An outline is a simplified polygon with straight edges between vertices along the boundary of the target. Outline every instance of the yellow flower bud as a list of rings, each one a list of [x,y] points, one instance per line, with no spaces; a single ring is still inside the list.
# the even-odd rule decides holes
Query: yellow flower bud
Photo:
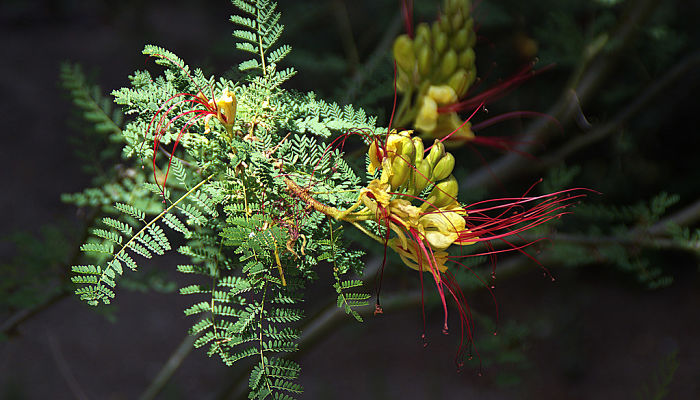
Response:
[[[218,117],[222,123],[228,128],[234,124],[236,114],[237,102],[235,96],[235,94],[226,87],[223,91],[221,95],[216,101],[216,105],[218,109]]]
[[[452,46],[455,50],[459,51],[466,48],[469,38],[469,36],[474,33],[466,28],[461,28],[456,34],[452,42]]]
[[[452,172],[454,168],[455,163],[455,159],[453,155],[448,152],[439,160],[433,169],[433,173],[432,173],[434,181],[440,181],[445,178],[449,176]]]
[[[430,73],[432,64],[432,52],[429,44],[421,47],[418,52],[418,69],[421,76],[426,76]]]
[[[411,138],[412,141],[415,149],[415,155],[414,160],[416,164],[416,165],[421,161],[423,160],[424,156],[424,147],[423,142],[421,138],[416,136]]]
[[[440,19],[435,23],[439,24],[439,29],[444,32],[449,33],[451,32],[451,27],[450,23],[449,18],[443,15],[441,19]]]
[[[449,49],[446,53],[443,58],[440,70],[441,77],[446,79],[446,78],[450,77],[457,67],[458,59],[457,53],[453,49]]]
[[[396,38],[393,47],[393,54],[399,68],[405,71],[406,73],[411,74],[413,70],[415,62],[415,54],[413,46],[413,40],[407,35],[403,34]]]
[[[458,62],[460,66],[468,70],[473,68],[475,59],[475,53],[472,48],[468,48],[460,52]]]
[[[445,155],[445,147],[443,143],[436,139],[426,159],[431,166],[431,168],[435,166],[440,159]]]
[[[412,185],[414,189],[416,194],[420,193],[428,184],[431,178],[432,167],[427,160],[423,160],[416,164],[416,169],[413,173],[413,180]]]
[[[398,74],[396,82],[397,88],[398,91],[402,93],[405,92],[412,87],[412,83],[410,78],[407,72],[406,72],[400,68],[398,68]]]
[[[420,50],[420,49],[427,46],[429,47],[431,42],[431,32],[427,23],[421,23],[417,26],[414,41],[414,49],[417,54]]]
[[[415,148],[411,139],[410,136],[411,131],[402,131],[399,133],[392,133],[388,136],[386,146],[387,156],[392,159],[400,155],[411,163],[415,154]]]
[[[421,208],[426,209],[432,206],[440,208],[454,202],[458,193],[459,187],[457,181],[452,174],[448,178],[436,184],[425,203]]]
[[[469,36],[469,38],[467,43],[467,47],[471,47],[470,48],[474,46],[476,42],[476,36],[473,31],[473,25],[474,23],[473,18],[469,18],[465,24],[465,28],[472,32]]]
[[[469,88],[469,83],[470,77],[465,69],[461,68],[454,73],[449,79],[448,84],[455,92],[457,97],[460,98],[464,96]]]
[[[434,49],[435,49],[437,53],[441,54],[446,50],[448,43],[448,35],[443,32],[439,32],[437,36],[435,38]]]
[[[432,37],[433,41],[435,41],[440,33],[446,33],[448,32],[443,32],[440,27],[439,24],[435,23],[432,23],[431,26]]]
[[[370,162],[367,168],[369,173],[373,174],[381,165],[380,159],[382,154],[382,150],[378,148],[377,144],[377,140],[373,140],[369,147],[368,151],[368,155]]]
[[[392,162],[391,167],[392,174],[389,178],[389,183],[393,189],[397,189],[405,183],[410,175],[412,168],[406,160],[405,157],[399,157],[394,158]]]
[[[464,22],[464,18],[461,12],[461,10],[459,10],[451,17],[452,29],[455,31],[459,30],[462,26]]]

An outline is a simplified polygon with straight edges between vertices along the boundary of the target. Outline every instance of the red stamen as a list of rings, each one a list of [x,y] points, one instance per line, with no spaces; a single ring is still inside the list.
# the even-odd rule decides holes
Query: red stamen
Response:
[[[531,63],[506,80],[502,82],[490,89],[457,103],[438,108],[438,113],[452,112],[456,112],[473,109],[477,104],[484,103],[489,103],[497,100],[503,97],[518,86],[533,77],[552,68],[555,64],[551,64],[537,70],[532,69],[534,65]]]
[[[483,105],[483,101],[472,113],[459,127],[452,131],[452,132],[441,139],[440,138],[440,142],[443,142],[449,138],[455,133],[458,131],[472,119],[481,108]],[[434,145],[434,144],[423,150],[425,154],[426,153],[430,151]]]
[[[403,18],[404,26],[409,37],[412,38],[414,37],[413,28],[413,0],[402,0],[401,5],[401,10]]]

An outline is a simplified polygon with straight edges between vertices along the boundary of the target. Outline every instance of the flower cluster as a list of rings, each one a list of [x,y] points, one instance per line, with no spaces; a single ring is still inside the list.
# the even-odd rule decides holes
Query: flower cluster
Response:
[[[458,184],[452,173],[455,163],[454,156],[446,151],[442,142],[435,140],[426,157],[422,139],[412,136],[410,131],[388,134],[384,147],[375,141],[370,145],[368,155],[370,160],[369,173],[381,168],[380,178],[372,180],[361,192],[359,198],[366,209],[387,225],[396,235],[386,243],[397,252],[408,266],[417,270],[425,269],[423,258],[427,260],[428,269],[432,271],[436,281],[440,279],[440,272],[445,270],[446,253],[444,251],[457,240],[459,233],[465,229],[465,212],[456,199],[458,192]],[[425,201],[417,197],[428,185],[432,186]],[[420,250],[416,244],[425,244],[434,251],[429,254]],[[414,199],[421,202],[420,206],[413,205]],[[394,197],[400,191],[404,193]]]
[[[369,173],[381,172],[378,178],[372,180],[360,191],[356,203],[346,210],[339,210],[316,201],[292,182],[287,183],[291,191],[316,210],[337,219],[349,222],[369,236],[394,250],[408,267],[421,272],[430,272],[434,281],[444,309],[444,324],[443,331],[447,333],[447,295],[454,298],[457,305],[461,329],[468,341],[472,340],[472,323],[467,303],[448,269],[461,266],[460,258],[486,254],[491,255],[508,251],[518,251],[527,255],[524,249],[542,239],[523,243],[519,234],[565,214],[567,208],[583,195],[578,188],[539,196],[495,199],[464,205],[457,200],[459,186],[452,173],[455,163],[455,157],[445,150],[443,143],[436,139],[433,145],[425,150],[422,139],[412,136],[412,131],[390,132],[383,141],[376,139],[368,146]],[[362,224],[366,221],[372,221],[386,228],[384,238],[372,232]],[[486,245],[468,254],[449,250],[482,242]],[[502,242],[505,248],[496,249],[494,242]]]
[[[469,0],[447,0],[443,11],[438,20],[429,25],[425,23],[418,24],[414,38],[406,34],[400,36],[394,41],[393,52],[398,69],[397,88],[404,96],[404,100],[398,111],[398,125],[403,126],[412,126],[427,137],[442,138],[455,131],[454,137],[468,140],[474,138],[469,123],[464,123],[455,111],[441,113],[438,109],[456,103],[466,95],[476,77],[475,56],[473,48],[476,38],[470,13],[471,5]]]

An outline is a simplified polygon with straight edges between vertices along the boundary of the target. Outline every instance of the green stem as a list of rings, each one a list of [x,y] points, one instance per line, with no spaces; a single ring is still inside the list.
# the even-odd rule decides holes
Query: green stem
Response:
[[[172,210],[175,207],[183,200],[211,179],[215,175],[212,174],[192,188],[158,215],[150,221],[140,230],[127,241],[121,248],[112,258],[112,260],[118,259],[121,254],[128,248],[131,243],[152,225],[159,220],[166,214]],[[98,283],[99,284],[103,282],[103,278],[107,269],[102,274]]]

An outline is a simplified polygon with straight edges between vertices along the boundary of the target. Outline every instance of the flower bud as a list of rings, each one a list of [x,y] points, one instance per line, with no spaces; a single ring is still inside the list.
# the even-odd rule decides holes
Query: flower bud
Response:
[[[398,156],[393,159],[391,166],[392,173],[388,180],[390,184],[393,189],[397,189],[404,184],[407,180],[409,176],[412,169],[405,157]]]
[[[443,31],[442,32],[440,25],[437,23],[432,23],[431,26],[432,39],[435,41],[440,33],[448,33]]]
[[[452,172],[454,168],[455,163],[455,159],[453,155],[448,152],[439,160],[433,169],[432,174],[434,181],[440,181],[449,176]]]
[[[429,43],[421,47],[418,52],[418,66],[419,72],[421,76],[426,76],[430,73],[431,69],[432,59],[432,54]]]
[[[436,139],[426,159],[430,163],[431,167],[435,166],[440,159],[445,155],[445,148],[444,144],[440,141]]]
[[[457,67],[458,59],[457,53],[453,49],[449,49],[444,56],[442,61],[440,73],[442,78],[449,78],[453,74]]]
[[[432,167],[427,160],[423,160],[416,164],[416,170],[412,173],[413,180],[412,185],[415,190],[416,194],[420,193],[429,183],[431,180],[431,175]]]
[[[398,75],[396,80],[397,90],[402,93],[406,92],[408,90],[412,87],[412,83],[407,72],[406,72],[400,68],[398,68]]]
[[[470,35],[474,33],[466,28],[461,28],[456,34],[452,41],[452,46],[455,50],[459,51],[467,47],[467,45]]]
[[[459,187],[458,183],[452,174],[448,178],[436,184],[430,193],[426,201],[427,205],[426,208],[432,205],[437,208],[443,207],[455,201],[458,193]]]
[[[439,29],[444,32],[449,33],[451,32],[451,28],[449,19],[446,15],[442,15],[440,19],[438,20],[436,24],[439,24]]]
[[[367,168],[368,168],[368,172],[372,174],[381,166],[382,152],[377,145],[377,141],[375,138],[369,146],[368,155],[370,162]]]
[[[421,48],[430,45],[431,41],[431,32],[427,23],[421,23],[417,26],[414,41],[414,49],[417,54]]]
[[[470,85],[469,80],[469,75],[465,69],[461,68],[450,77],[448,84],[454,91],[457,97],[460,98],[464,96],[469,88]]]
[[[408,163],[412,163],[414,161],[416,153],[416,149],[413,142],[410,138],[405,136],[400,143],[398,150],[398,154],[405,159]]]
[[[435,37],[435,41],[434,46],[435,49],[438,54],[442,54],[446,49],[448,44],[448,38],[447,34],[443,32],[439,32]]]
[[[471,48],[467,48],[459,54],[458,64],[462,67],[468,70],[473,68],[475,59],[475,51]]]
[[[403,34],[396,38],[393,47],[393,54],[399,68],[400,68],[409,74],[412,72],[415,62],[415,54],[413,46],[413,42],[408,35]]]
[[[455,31],[459,30],[462,26],[464,22],[464,18],[461,12],[461,10],[459,10],[451,17],[452,29]]]
[[[421,161],[423,160],[424,156],[424,146],[423,142],[421,138],[416,136],[411,138],[412,141],[415,149],[415,155],[414,160],[416,165]]]
[[[235,94],[226,87],[222,92],[221,96],[216,100],[216,105],[218,109],[218,117],[222,124],[228,128],[234,125],[235,118],[236,114],[237,102]]]
[[[474,23],[473,18],[469,18],[466,22],[464,27],[469,31],[471,32],[467,43],[467,47],[471,47],[470,48],[474,46],[476,42],[476,36],[473,31],[473,25]]]

